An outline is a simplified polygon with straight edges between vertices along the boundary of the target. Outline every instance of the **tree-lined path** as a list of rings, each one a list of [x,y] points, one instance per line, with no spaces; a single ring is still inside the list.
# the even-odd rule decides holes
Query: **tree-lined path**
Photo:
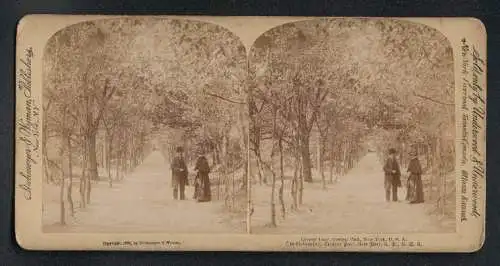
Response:
[[[440,223],[437,217],[428,214],[428,204],[409,204],[404,201],[406,193],[405,187],[399,189],[399,202],[385,202],[382,165],[375,153],[369,153],[360,160],[359,164],[336,183],[329,186],[328,190],[323,190],[320,183],[305,184],[304,204],[299,211],[292,213],[283,221],[278,221],[279,227],[271,228],[267,225],[269,213],[268,198],[270,187],[255,187],[256,199],[254,216],[252,221],[255,226],[254,233],[285,233],[289,234],[314,233],[423,233],[433,233],[454,230],[453,223],[445,225]],[[291,199],[287,194],[285,199],[290,205]]]
[[[92,203],[84,210],[79,210],[76,214],[73,223],[65,228],[69,232],[158,232],[187,233],[245,233],[245,216],[231,215],[225,212],[222,202],[215,202],[197,203],[192,199],[193,191],[193,186],[186,187],[186,200],[182,201],[173,200],[170,167],[160,152],[155,151],[145,159],[144,163],[139,166],[121,183],[115,184],[112,188],[97,186],[93,192]]]
[[[446,37],[433,28],[407,21],[366,19],[324,19],[299,21],[278,26],[261,34],[248,50],[237,34],[217,24],[185,19],[119,18],[79,23],[66,28],[51,37],[44,52],[42,145],[44,173],[43,210],[45,228],[53,231],[124,232],[244,232],[252,228],[256,232],[305,232],[430,231],[439,231],[422,205],[385,202],[380,157],[385,157],[388,148],[395,148],[404,169],[411,153],[416,152],[424,167],[426,200],[436,213],[455,218],[455,122],[453,52]],[[198,204],[191,199],[192,187],[187,187],[187,201],[173,201],[168,162],[163,157],[171,157],[178,146],[184,147],[186,163],[191,164],[202,154],[210,161],[217,196],[213,202]],[[245,229],[244,212],[253,213],[252,226]],[[326,185],[335,177],[340,177],[340,183]],[[247,201],[250,187],[254,207]],[[276,230],[263,229],[267,223]]]
[[[254,190],[254,213],[252,219],[253,233],[407,233],[411,232],[432,233],[454,230],[453,223],[443,224],[434,216],[428,214],[429,205],[421,204],[413,205],[404,203],[405,189],[399,189],[399,202],[385,202],[383,186],[383,175],[380,162],[375,153],[368,153],[359,163],[357,167],[353,169],[338,182],[329,186],[328,190],[323,190],[320,183],[306,184],[305,204],[298,211],[289,213],[287,219],[278,221],[279,226],[271,229],[267,226],[269,211],[268,204],[269,186],[256,186]],[[73,223],[65,229],[71,232],[164,232],[187,233],[245,233],[245,216],[223,214],[223,203],[218,201],[198,203],[191,199],[193,186],[186,187],[187,201],[175,201],[172,194],[170,170],[161,153],[155,151],[121,183],[115,184],[113,188],[97,187],[94,192],[93,202],[87,209],[78,212]],[[284,199],[290,204],[289,196]]]
[[[245,213],[244,188],[246,183],[247,118],[246,91],[247,64],[245,47],[236,35],[223,27],[210,23],[181,19],[131,18],[118,18],[83,22],[66,27],[51,37],[44,52],[43,91],[43,148],[44,184],[43,225],[57,231],[59,227],[69,231],[114,231],[225,232],[242,230],[240,222],[233,228],[224,228],[222,219],[232,220],[233,213]],[[222,213],[221,203],[197,204],[192,200],[173,202],[168,165],[161,155],[170,158],[178,145],[185,150],[187,164],[193,164],[201,153],[208,157],[217,179],[217,195],[228,213]],[[192,195],[192,188],[188,187],[187,193]],[[150,153],[153,148],[161,152]],[[146,162],[140,165],[148,154]]]
[[[259,230],[266,232],[323,232],[335,230],[339,233],[369,231],[437,231],[428,225],[421,206],[396,205],[384,203],[383,175],[378,157],[386,157],[388,149],[394,148],[403,167],[407,165],[410,153],[417,153],[427,178],[423,185],[432,212],[454,220],[456,200],[454,174],[455,161],[453,52],[445,37],[436,30],[424,25],[394,20],[348,19],[320,19],[295,22],[271,29],[258,37],[249,51],[249,73],[252,89],[249,95],[251,144],[254,169],[252,173],[259,182],[254,186],[256,195],[255,220],[256,232],[265,225],[276,230]],[[333,177],[344,176],[338,186],[326,185]],[[297,208],[307,212],[293,221]],[[364,158],[368,149],[376,154]]]

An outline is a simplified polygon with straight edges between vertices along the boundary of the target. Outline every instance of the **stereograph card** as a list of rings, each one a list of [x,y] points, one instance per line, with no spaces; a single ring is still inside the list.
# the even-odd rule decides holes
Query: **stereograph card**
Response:
[[[470,18],[269,17],[145,16],[28,15],[19,22],[17,31],[16,82],[15,232],[19,246],[31,250],[277,251],[450,252],[474,252],[482,247],[485,235],[486,119],[486,31],[480,20]]]

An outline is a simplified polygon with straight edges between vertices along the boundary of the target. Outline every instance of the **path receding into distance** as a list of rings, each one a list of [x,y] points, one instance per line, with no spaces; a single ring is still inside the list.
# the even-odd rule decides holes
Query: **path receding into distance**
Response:
[[[252,216],[252,233],[276,234],[327,233],[402,233],[419,232],[423,233],[448,232],[454,230],[454,223],[449,223],[445,226],[434,217],[427,214],[428,205],[410,205],[404,201],[405,189],[399,189],[399,202],[386,202],[383,185],[383,175],[380,162],[374,153],[370,153],[361,160],[356,167],[334,184],[328,184],[328,189],[323,191],[319,179],[312,184],[305,183],[304,202],[299,211],[288,212],[285,220],[280,219],[280,203],[276,199],[276,209],[278,224],[277,228],[270,228],[268,224],[270,220],[270,200],[271,190],[268,185],[253,185],[252,194],[254,205],[254,212]],[[85,209],[77,209],[76,215],[71,224],[64,227],[56,226],[46,226],[47,232],[113,232],[144,233],[148,232],[181,233],[246,233],[245,215],[232,214],[224,210],[222,201],[198,203],[192,199],[193,186],[186,187],[186,201],[173,201],[169,166],[160,152],[153,152],[146,160],[121,182],[115,183],[111,189],[102,184],[92,190],[92,203]],[[284,198],[288,210],[291,204],[289,181],[287,179]],[[57,215],[57,204],[51,214]]]
[[[173,200],[173,193],[171,185],[171,171],[160,152],[153,152],[149,157],[120,183],[115,183],[112,188],[100,186],[92,191],[91,203],[85,210],[77,209],[75,220],[71,225],[65,227],[65,231],[76,232],[123,232],[134,233],[153,232],[176,233],[245,233],[245,218],[224,211],[222,202],[210,202],[198,203],[193,200],[193,186],[186,187],[186,201]]]
[[[328,184],[328,190],[322,189],[320,180],[316,179],[314,184],[305,183],[304,194],[304,204],[299,211],[288,214],[284,221],[280,217],[280,205],[277,199],[276,204],[276,211],[279,225],[275,228],[269,228],[270,214],[269,200],[270,201],[270,186],[254,186],[254,213],[252,219],[252,224],[254,228],[254,233],[292,233],[296,234],[305,233],[399,233],[413,232],[429,233],[454,231],[454,222],[445,226],[434,217],[427,214],[429,206],[422,204],[409,204],[405,202],[406,189],[399,189],[399,202],[385,202],[382,166],[375,153],[370,153],[360,160],[356,167],[334,184]],[[284,199],[288,208],[291,204],[289,181],[286,182]],[[401,166],[402,173],[406,175],[405,166]],[[404,188],[406,182],[402,179]]]

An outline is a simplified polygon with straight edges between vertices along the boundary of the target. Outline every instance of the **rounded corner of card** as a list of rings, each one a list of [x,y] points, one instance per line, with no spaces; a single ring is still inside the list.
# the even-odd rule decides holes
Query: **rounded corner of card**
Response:
[[[471,238],[471,242],[470,243],[463,251],[465,253],[476,253],[481,251],[484,246],[485,242],[485,239],[484,234],[481,234],[479,238]]]
[[[480,31],[485,38],[487,37],[487,30],[486,26],[483,21],[479,18],[475,17],[471,17],[467,18],[474,24],[474,27],[475,29]]]
[[[26,14],[19,19],[17,23],[17,31],[19,35],[25,27],[30,23],[37,20],[38,19],[40,15],[34,14]]]
[[[30,251],[38,250],[37,249],[36,245],[33,245],[32,236],[29,235],[17,224],[16,223],[14,235],[17,246],[23,250]]]

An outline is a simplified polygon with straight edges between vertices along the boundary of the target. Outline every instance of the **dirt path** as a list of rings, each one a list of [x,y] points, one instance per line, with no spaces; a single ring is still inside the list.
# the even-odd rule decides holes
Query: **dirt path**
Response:
[[[326,191],[322,189],[319,181],[312,184],[305,184],[304,195],[304,204],[298,212],[288,214],[285,220],[279,219],[277,228],[269,228],[268,224],[270,220],[270,187],[255,185],[254,192],[254,212],[252,221],[254,233],[376,233],[433,232],[454,231],[453,223],[445,227],[434,217],[427,214],[428,206],[424,204],[411,205],[404,201],[406,193],[405,189],[399,189],[399,202],[386,202],[383,184],[383,175],[380,162],[374,153],[370,153],[359,162],[358,166],[341,179],[338,183],[329,185]],[[285,201],[288,208],[291,204],[290,189],[286,187]],[[277,200],[277,215],[280,215],[279,209],[280,205]]]
[[[122,183],[116,184],[111,188],[101,185],[92,191],[92,201],[86,210],[78,210],[75,218],[71,225],[64,228],[53,226],[45,227],[49,231],[92,232],[161,232],[184,233],[245,233],[244,217],[235,216],[225,212],[221,202],[196,203],[192,198],[194,188],[189,185],[186,189],[187,200],[181,201],[173,201],[173,193],[171,188],[169,167],[159,152],[154,152],[131,174],[124,179]]]
[[[168,166],[160,153],[154,152],[135,171],[110,189],[104,182],[95,187],[92,193],[92,203],[84,210],[77,210],[75,218],[65,228],[54,224],[59,218],[58,188],[51,189],[54,201],[47,205],[48,216],[44,228],[45,232],[128,232],[132,233],[151,232],[194,233],[245,233],[245,215],[233,215],[224,210],[221,202],[197,203],[192,199],[193,187],[186,188],[187,201],[177,201],[173,199]],[[253,233],[393,233],[416,232],[441,232],[454,230],[454,222],[443,225],[436,217],[428,215],[428,205],[410,205],[403,201],[397,202],[385,202],[380,162],[374,154],[369,154],[361,160],[356,168],[351,171],[336,184],[329,184],[327,190],[322,190],[320,182],[305,184],[304,204],[298,212],[288,212],[285,221],[280,218],[279,205],[277,200],[278,228],[270,228],[266,225],[270,222],[270,186],[253,185],[254,212],[252,218]],[[291,203],[288,180],[285,189],[285,200],[288,210]],[[406,191],[400,188],[399,198],[404,199]]]

